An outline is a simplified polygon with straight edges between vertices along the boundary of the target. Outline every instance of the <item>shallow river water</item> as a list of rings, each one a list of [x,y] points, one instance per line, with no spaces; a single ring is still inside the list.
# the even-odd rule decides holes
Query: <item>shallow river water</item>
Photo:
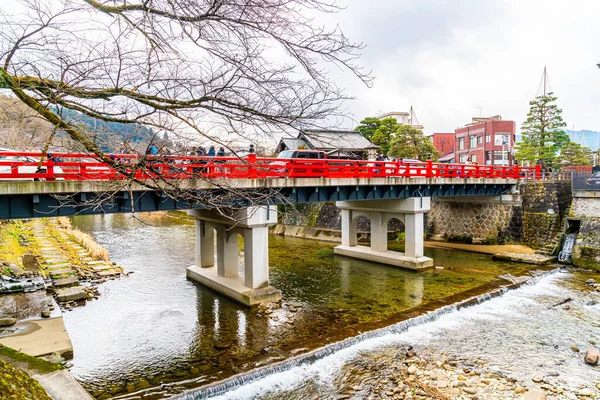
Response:
[[[361,365],[368,363],[386,363],[402,357],[407,346],[412,346],[417,353],[452,354],[475,361],[483,361],[491,371],[519,380],[532,389],[537,389],[532,377],[543,376],[551,383],[557,382],[568,390],[554,399],[575,399],[579,390],[586,387],[592,389],[594,399],[600,396],[595,386],[600,380],[600,370],[583,363],[583,353],[572,350],[576,346],[584,351],[600,344],[600,293],[582,288],[583,279],[570,273],[557,272],[496,297],[466,308],[457,309],[452,307],[408,323],[404,322],[382,329],[379,335],[345,346],[312,362],[304,362],[297,365],[284,365],[262,376],[255,376],[245,384],[236,384],[215,388],[215,396],[209,397],[221,399],[276,398],[295,399],[335,398],[337,394],[344,393],[368,377]],[[187,400],[206,398],[205,393],[197,392],[182,396]],[[556,305],[569,298],[568,306]],[[514,398],[514,394],[507,393],[505,398]]]
[[[426,249],[426,254],[444,268],[417,273],[333,255],[333,243],[270,236],[271,285],[283,291],[283,307],[274,310],[248,309],[185,278],[185,268],[194,262],[194,226],[167,217],[142,215],[141,220],[125,215],[74,218],[74,225],[91,233],[110,253],[111,259],[133,273],[129,276],[100,285],[100,298],[63,315],[74,347],[72,374],[100,399],[142,390],[146,398],[164,398],[194,387],[275,362],[363,332],[393,324],[468,296],[481,293],[501,282],[495,277],[506,272],[518,275],[530,267],[518,264],[491,261],[490,256],[440,249]],[[432,344],[436,335],[430,334]]]

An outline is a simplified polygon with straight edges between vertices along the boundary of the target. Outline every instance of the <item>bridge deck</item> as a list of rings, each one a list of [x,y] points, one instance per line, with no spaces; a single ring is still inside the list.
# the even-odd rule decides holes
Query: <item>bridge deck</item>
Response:
[[[152,191],[141,184],[124,181],[65,181],[43,182],[26,181],[16,182],[0,182],[0,219],[118,213],[141,212],[201,208],[211,208],[216,206],[233,207],[243,207],[255,204],[279,204],[358,200],[371,200],[397,198],[442,196],[497,196],[510,192],[519,180],[513,179],[453,178],[306,178],[252,179],[190,180],[179,182],[178,191],[172,195],[159,191]],[[168,186],[167,181],[158,184]]]

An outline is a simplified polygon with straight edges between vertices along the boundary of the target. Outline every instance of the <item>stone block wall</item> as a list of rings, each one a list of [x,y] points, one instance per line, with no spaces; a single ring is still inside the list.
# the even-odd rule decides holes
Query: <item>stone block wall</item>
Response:
[[[573,265],[584,268],[600,271],[600,217],[582,217],[580,224],[580,228],[573,251],[572,257]],[[596,200],[600,203],[600,199]]]
[[[522,236],[522,215],[520,202],[508,201],[501,204],[498,197],[485,199],[481,198],[457,198],[450,199],[434,199],[427,220],[427,229],[429,233],[443,236],[450,239],[459,237],[465,239],[469,238],[475,242],[499,243],[506,241],[519,241]]]
[[[287,225],[303,226],[313,228],[319,228],[341,230],[341,213],[334,203],[312,203],[310,204],[302,204],[279,206],[279,223]],[[357,231],[370,232],[370,222],[368,218],[360,216],[357,221]],[[403,223],[393,218],[388,224],[389,231],[400,232],[404,231]]]
[[[580,227],[576,242],[572,255],[572,261],[575,266],[600,271],[600,193],[596,192],[579,192],[573,199],[573,204],[571,212],[572,216],[571,219],[580,221]]]
[[[523,241],[533,247],[541,247],[545,244],[551,241],[554,237],[562,228],[561,224],[572,201],[572,196],[570,182],[566,181],[548,182],[541,182],[527,182],[521,185],[519,189],[522,197],[523,205]]]
[[[600,217],[600,198],[588,198],[574,197],[573,200],[572,213],[576,216],[581,216]]]

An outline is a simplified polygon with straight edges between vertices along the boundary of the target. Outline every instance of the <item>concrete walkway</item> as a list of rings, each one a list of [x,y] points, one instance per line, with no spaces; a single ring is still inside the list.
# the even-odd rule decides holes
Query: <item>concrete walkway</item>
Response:
[[[5,346],[12,348],[26,354],[36,357],[57,353],[66,358],[72,357],[73,353],[73,347],[63,322],[63,317],[18,322],[10,328],[16,331],[14,335],[0,338],[0,343]]]
[[[93,400],[93,397],[86,392],[83,388],[73,377],[68,370],[61,370],[49,374],[37,375],[32,375],[32,378],[37,380],[49,396],[54,400]]]

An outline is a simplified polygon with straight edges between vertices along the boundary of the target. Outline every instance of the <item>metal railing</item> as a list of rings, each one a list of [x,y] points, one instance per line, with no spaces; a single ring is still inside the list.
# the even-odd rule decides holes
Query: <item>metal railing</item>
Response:
[[[373,161],[330,159],[289,159],[261,157],[251,154],[244,158],[228,157],[111,154],[106,156],[120,165],[116,169],[102,161],[95,155],[76,153],[52,153],[52,158],[41,161],[42,153],[36,152],[0,152],[0,180],[40,180],[97,181],[122,180],[134,178],[140,180],[163,179],[173,180],[194,179],[257,179],[280,178],[384,178],[391,177],[414,178],[446,178],[515,179],[537,180],[543,178],[540,166],[533,167],[445,164],[431,162]]]

